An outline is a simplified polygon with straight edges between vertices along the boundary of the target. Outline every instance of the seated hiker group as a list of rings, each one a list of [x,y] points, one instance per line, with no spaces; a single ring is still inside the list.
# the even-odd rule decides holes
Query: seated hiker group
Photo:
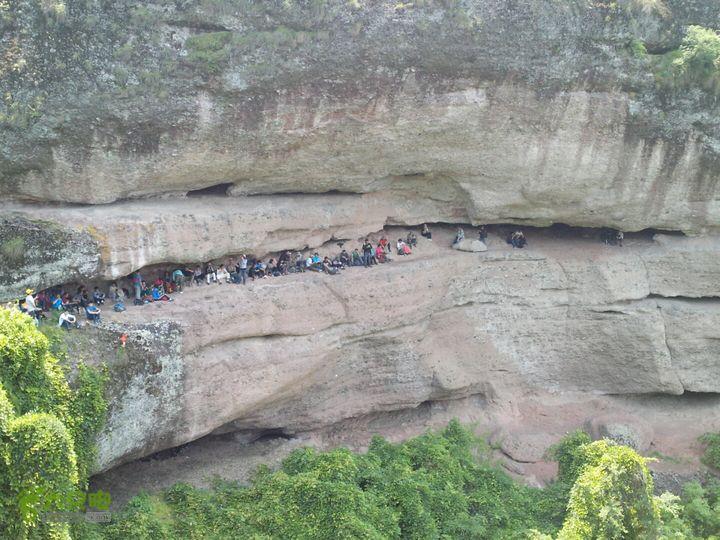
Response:
[[[172,293],[182,293],[185,286],[194,286],[229,283],[245,285],[247,281],[303,272],[316,272],[335,275],[347,267],[369,267],[390,262],[395,255],[408,256],[417,245],[418,239],[414,232],[409,232],[405,238],[399,238],[392,244],[384,234],[374,245],[368,236],[359,247],[349,251],[343,248],[344,242],[337,242],[342,252],[331,258],[327,256],[321,257],[317,251],[306,256],[299,252],[284,251],[277,258],[271,257],[266,260],[242,253],[237,259],[229,258],[226,263],[216,264],[212,260],[201,266],[189,267],[177,267],[173,270],[161,271],[154,281],[149,282],[137,271],[128,276],[128,286],[112,282],[106,295],[97,285],[91,291],[83,284],[72,289],[62,286],[46,289],[36,294],[34,290],[27,288],[25,298],[7,307],[16,307],[32,316],[38,325],[40,320],[47,319],[47,312],[59,311],[58,326],[67,329],[80,327],[79,314],[84,313],[88,321],[96,323],[101,320],[101,306],[107,303],[117,312],[126,310],[126,302],[131,301],[137,306],[158,302],[173,302]],[[421,235],[427,238],[432,239],[426,224]]]

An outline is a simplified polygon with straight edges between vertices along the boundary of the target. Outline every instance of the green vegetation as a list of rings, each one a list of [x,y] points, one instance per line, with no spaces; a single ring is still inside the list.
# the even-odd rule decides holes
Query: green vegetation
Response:
[[[706,446],[705,452],[703,458],[705,464],[717,470],[720,470],[720,433],[707,433],[700,438],[700,442],[704,443]]]
[[[706,539],[720,534],[720,487],[688,484],[681,498],[667,493],[658,498],[652,495],[653,484],[647,468],[647,461],[629,448],[605,440],[592,442],[584,432],[571,433],[550,451],[561,467],[558,482],[545,489],[530,488],[514,481],[491,460],[489,448],[455,420],[440,432],[426,434],[396,445],[375,437],[365,455],[340,449],[322,453],[308,448],[293,451],[276,473],[262,467],[248,488],[232,482],[216,481],[212,489],[198,489],[182,483],[158,495],[142,494],[134,498],[110,525],[74,525],[74,537],[117,540],[129,538],[141,540],[227,538],[390,539],[394,538],[543,539]]]
[[[5,258],[6,258],[11,265],[17,265],[23,262],[25,250],[25,243],[22,237],[14,237],[4,242],[0,247],[0,251]]]
[[[94,455],[94,438],[101,427],[106,413],[106,404],[103,396],[104,376],[84,366],[79,367],[73,390],[69,385],[64,370],[50,349],[50,341],[35,326],[29,317],[14,310],[0,309],[0,530],[2,538],[19,538],[37,537],[68,538],[68,525],[41,523],[32,505],[21,508],[20,502],[27,493],[65,494],[75,489],[86,487],[88,474]]]
[[[663,87],[670,90],[682,91],[691,88],[699,88],[714,96],[720,95],[720,34],[714,30],[698,26],[690,26],[680,48],[658,56],[655,62],[654,69],[657,82]]]

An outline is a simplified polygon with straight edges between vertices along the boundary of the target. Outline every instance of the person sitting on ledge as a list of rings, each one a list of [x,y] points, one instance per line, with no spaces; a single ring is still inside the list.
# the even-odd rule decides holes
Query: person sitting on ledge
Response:
[[[152,298],[154,302],[161,301],[173,301],[164,291],[163,287],[161,285],[160,287],[154,286],[151,292]]]
[[[522,231],[514,231],[510,237],[509,242],[514,248],[522,249],[527,245],[527,241]]]
[[[343,266],[349,266],[352,264],[352,260],[348,252],[344,249],[343,249],[339,255],[339,259]]]
[[[305,272],[305,260],[300,252],[295,252],[291,257],[291,262],[290,266],[292,267],[294,266],[296,272]]]
[[[359,250],[358,248],[355,248],[352,253],[352,260],[351,265],[354,266],[361,266],[364,264],[362,260],[362,256],[360,255]]]
[[[58,327],[68,330],[72,327],[77,327],[77,321],[76,317],[68,312],[61,312],[59,318]]]
[[[319,256],[317,252],[312,255],[309,255],[306,261],[306,269],[311,271],[318,272],[322,272],[322,260]]]
[[[52,294],[50,298],[51,302],[52,308],[60,312],[63,308],[62,296],[61,293],[57,293],[59,294]]]
[[[208,285],[212,282],[218,283],[217,273],[215,267],[211,261],[206,264],[205,270],[205,274],[206,282]]]
[[[416,235],[412,232],[409,232],[406,239],[406,244],[411,248],[413,248],[417,246],[417,239]]]
[[[153,301],[152,292],[151,288],[147,285],[147,283],[143,281],[142,284],[142,302],[145,304],[150,303]]]
[[[386,254],[385,250],[381,244],[378,244],[378,245],[375,250],[375,259],[376,259],[378,263],[382,264],[386,262]]]
[[[94,323],[100,322],[100,318],[101,310],[91,301],[85,308],[87,319]]]
[[[409,255],[411,254],[411,250],[407,244],[400,238],[397,242],[397,247],[398,255]]]
[[[80,309],[79,303],[75,302],[68,292],[65,292],[62,296],[62,307],[67,311],[74,311],[78,314]]]
[[[330,275],[334,275],[338,273],[338,269],[334,267],[333,268],[332,261],[328,258],[330,257],[325,256],[321,264],[322,270],[326,273]]]
[[[101,292],[97,286],[94,289],[93,294],[93,298],[94,302],[98,305],[100,305],[104,304],[105,296],[105,294]]]
[[[427,224],[423,224],[421,235],[422,236],[429,240],[432,240],[432,234]]]
[[[384,234],[379,241],[379,245],[381,246],[384,251],[389,252],[391,251],[388,239]]]
[[[458,227],[455,238],[453,242],[453,245],[457,245],[465,239],[465,235],[464,230],[460,227]]]
[[[194,271],[193,274],[193,280],[196,286],[200,285],[203,279],[203,272],[200,266],[197,266]]]
[[[230,275],[223,264],[220,264],[216,273],[217,279],[217,284],[221,284],[225,282],[230,282]]]
[[[486,227],[483,225],[479,228],[478,232],[479,240],[483,242],[485,242],[487,238],[488,235]]]

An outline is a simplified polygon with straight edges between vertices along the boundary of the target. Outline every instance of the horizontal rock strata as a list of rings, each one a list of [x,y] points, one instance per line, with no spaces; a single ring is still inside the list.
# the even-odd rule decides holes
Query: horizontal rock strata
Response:
[[[720,279],[702,263],[707,239],[639,240],[619,249],[581,239],[555,239],[529,235],[531,250],[514,250],[492,235],[489,251],[480,255],[449,250],[450,230],[436,233],[433,242],[423,241],[412,257],[371,269],[353,268],[338,276],[303,274],[257,281],[248,286],[213,285],[187,289],[174,303],[147,306],[108,316],[113,332],[127,331],[131,336],[128,360],[142,375],[116,387],[110,423],[100,443],[101,468],[186,442],[215,431],[274,430],[290,433],[320,429],[349,418],[412,407],[427,402],[479,395],[497,404],[531,392],[627,395],[682,394],[686,392],[718,392],[719,368],[712,362],[719,334],[715,322],[720,316]],[[703,296],[699,300],[665,298],[670,286],[661,277],[681,257],[685,258],[687,278],[683,296]],[[143,335],[154,334],[153,321],[165,321],[174,328],[171,339],[157,333],[157,344],[143,352]],[[166,369],[177,375],[168,383]],[[696,279],[710,273],[712,282]],[[699,262],[687,254],[700,253]],[[681,247],[669,251],[668,242]],[[169,403],[174,414],[166,416]]]

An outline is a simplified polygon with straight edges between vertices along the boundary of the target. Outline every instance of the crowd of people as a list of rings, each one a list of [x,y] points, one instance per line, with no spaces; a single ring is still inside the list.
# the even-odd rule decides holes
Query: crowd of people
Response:
[[[108,303],[116,311],[124,311],[127,303],[142,305],[158,302],[173,302],[173,293],[182,293],[185,287],[216,284],[245,284],[249,281],[283,276],[291,273],[314,272],[336,275],[348,267],[370,268],[375,265],[391,262],[394,256],[409,256],[418,243],[418,239],[414,232],[409,232],[405,238],[399,238],[393,243],[384,235],[374,243],[367,236],[362,244],[350,251],[344,248],[345,242],[336,243],[341,251],[333,257],[322,256],[317,252],[305,255],[298,251],[284,251],[276,258],[270,256],[267,260],[244,254],[218,264],[212,261],[192,267],[182,266],[161,271],[154,280],[148,282],[138,270],[128,277],[127,287],[114,281],[106,294],[97,285],[91,290],[81,285],[73,290],[63,287],[54,287],[36,293],[31,289],[27,289],[25,298],[7,307],[16,307],[32,316],[38,322],[47,318],[47,312],[59,311],[58,326],[68,329],[80,326],[79,316],[82,312],[90,323],[98,323],[101,319],[101,307]],[[622,246],[624,236],[621,231],[605,229],[601,233],[601,242]],[[522,231],[516,230],[507,235],[507,243],[514,248],[521,249],[527,247],[527,239]],[[465,231],[459,226],[455,234],[453,245],[459,244],[465,240]],[[427,240],[432,240],[432,233],[426,223],[419,234]],[[480,226],[477,232],[479,240],[486,242],[488,235],[486,227]]]
[[[127,303],[131,302],[135,305],[144,305],[157,302],[173,302],[173,293],[182,293],[185,287],[218,284],[245,284],[249,281],[283,276],[291,273],[314,272],[335,275],[349,267],[370,267],[391,262],[394,256],[409,256],[417,245],[418,239],[414,232],[409,232],[405,238],[399,238],[393,243],[384,235],[374,244],[369,237],[359,246],[350,251],[344,248],[344,242],[337,242],[341,251],[333,257],[322,256],[317,252],[305,255],[298,251],[284,251],[276,258],[271,256],[266,260],[242,253],[237,259],[231,258],[224,263],[209,261],[205,264],[192,267],[183,266],[160,271],[153,281],[146,280],[139,270],[127,277],[127,283],[112,281],[106,294],[97,285],[90,291],[88,287],[81,285],[73,289],[65,287],[53,287],[36,293],[31,289],[26,289],[26,296],[6,307],[17,308],[33,317],[37,324],[48,317],[48,312],[59,311],[58,326],[67,329],[81,327],[80,317],[82,313],[90,323],[100,323],[102,310],[100,306],[111,305],[114,311],[125,311]],[[429,231],[426,224],[424,231]]]

